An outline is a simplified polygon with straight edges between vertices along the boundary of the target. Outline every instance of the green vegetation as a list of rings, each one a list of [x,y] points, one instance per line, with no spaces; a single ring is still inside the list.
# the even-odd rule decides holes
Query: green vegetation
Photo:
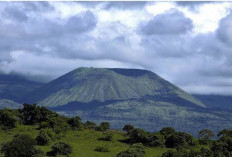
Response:
[[[113,128],[121,128],[126,124],[132,124],[137,127],[152,131],[158,131],[164,127],[169,126],[182,131],[191,133],[196,136],[198,132],[206,127],[216,132],[228,127],[232,127],[232,116],[223,111],[208,110],[203,103],[189,94],[152,72],[146,70],[132,69],[119,69],[97,68],[79,68],[66,74],[35,90],[26,96],[25,102],[33,102],[37,103],[41,106],[45,106],[54,111],[60,112],[62,114],[71,117],[80,116],[84,121],[88,120],[100,123],[103,121],[108,121]]]
[[[217,139],[211,139],[214,137],[214,133],[210,129],[205,129],[199,132],[198,138],[195,138],[191,135],[187,133],[177,131],[170,127],[164,128],[157,132],[149,132],[135,127],[131,125],[125,125],[123,128],[124,132],[117,130],[110,130],[110,124],[107,122],[103,122],[98,125],[90,121],[83,123],[79,117],[68,118],[57,114],[46,109],[46,108],[28,104],[24,104],[24,108],[16,110],[4,109],[0,111],[1,115],[9,120],[9,125],[2,120],[0,121],[0,125],[3,126],[0,132],[1,152],[0,157],[42,157],[49,156],[90,157],[232,157],[232,130],[224,129],[217,134]]]

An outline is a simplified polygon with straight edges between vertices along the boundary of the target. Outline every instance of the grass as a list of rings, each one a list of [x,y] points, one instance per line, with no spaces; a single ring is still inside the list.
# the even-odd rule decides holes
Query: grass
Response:
[[[122,151],[126,150],[129,146],[129,145],[119,141],[126,138],[122,132],[118,131],[112,131],[113,133],[113,140],[111,141],[101,141],[97,139],[101,137],[102,137],[104,133],[100,132],[91,130],[86,130],[82,131],[67,131],[62,137],[60,140],[69,144],[73,147],[73,153],[68,157],[116,157],[117,154]],[[28,126],[20,125],[16,128],[8,131],[0,131],[0,143],[11,141],[14,135],[19,134],[30,134],[35,139],[39,132],[39,130],[37,130],[38,126]],[[163,153],[168,150],[166,149],[168,148],[146,148],[146,153],[145,157],[161,157],[162,153]],[[37,146],[37,147],[45,152],[45,153],[51,150],[51,146],[58,141],[54,141],[56,142],[51,143],[47,146]],[[105,147],[109,148],[109,152],[101,152],[93,151],[98,147]],[[4,157],[4,155],[0,153],[0,157]]]

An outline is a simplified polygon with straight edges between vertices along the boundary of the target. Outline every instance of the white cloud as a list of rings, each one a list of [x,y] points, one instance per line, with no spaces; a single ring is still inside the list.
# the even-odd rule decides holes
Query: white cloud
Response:
[[[139,68],[144,68],[153,71],[190,92],[201,93],[211,93],[232,94],[232,71],[231,24],[230,12],[228,9],[232,6],[232,2],[204,3],[194,3],[194,7],[187,6],[188,2],[184,4],[180,5],[173,2],[159,2],[133,3],[133,7],[130,3],[117,2],[113,3],[103,2],[92,3],[68,2],[48,2],[50,3],[31,2],[29,6],[22,2],[0,2],[4,6],[0,8],[0,15],[8,15],[6,16],[0,16],[0,70],[7,72],[17,72],[26,75],[45,76],[51,79],[59,76],[71,70],[81,66],[106,67]],[[18,6],[18,10],[5,10],[5,8],[10,8],[13,6]],[[144,28],[145,34],[138,32],[139,28]],[[170,10],[175,10],[175,14],[170,13]],[[148,28],[149,21],[151,23]]]

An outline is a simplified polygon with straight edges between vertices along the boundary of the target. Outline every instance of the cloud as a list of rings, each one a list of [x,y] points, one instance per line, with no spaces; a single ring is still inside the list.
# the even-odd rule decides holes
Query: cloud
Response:
[[[96,1],[92,2],[88,1],[79,1],[81,2],[77,2],[77,3],[89,8],[95,8],[99,6],[103,9],[109,10],[110,9],[128,10],[135,9],[140,9],[145,7],[148,2],[146,1],[133,1],[135,2],[131,1],[108,1],[110,2],[104,1]]]
[[[109,2],[106,2],[106,6],[105,4],[104,9],[120,9],[125,10],[130,9],[128,10],[133,9],[140,9],[145,7],[145,5],[149,2],[145,1],[133,1],[135,2],[131,1],[113,1]]]
[[[76,15],[70,18],[69,19],[64,27],[66,27],[63,29],[67,29],[71,32],[78,32],[76,33],[86,32],[91,30],[95,28],[97,23],[97,20],[94,15],[91,11],[85,11],[87,12],[83,12]]]
[[[231,47],[232,45],[232,28],[231,30],[232,26],[232,14],[229,14],[229,15],[225,17],[220,21],[218,30],[217,31],[218,38],[223,42],[230,45]]]
[[[231,21],[231,15],[225,10],[231,5],[217,2],[213,6],[205,2],[203,9],[199,9],[197,13],[190,11],[188,6],[175,5],[170,2],[171,5],[165,5],[165,9],[160,8],[165,4],[142,2],[51,2],[32,2],[28,3],[22,2],[3,2],[0,8],[0,71],[7,73],[19,73],[32,79],[49,80],[53,79],[80,66],[105,67],[141,68],[153,71],[168,80],[189,92],[200,93],[211,93],[228,94],[232,92],[232,70]],[[210,28],[212,24],[219,27],[208,31],[193,31],[202,26],[205,28]],[[206,13],[215,6],[218,8],[211,17]],[[152,12],[153,7],[159,10]],[[202,20],[195,21],[203,16]],[[211,20],[217,17],[216,20]]]
[[[17,9],[19,8],[12,7],[8,7],[4,9],[3,16],[6,16],[4,17],[12,20],[15,20],[21,22],[26,21],[28,18],[26,14],[21,10]]]
[[[147,22],[148,23],[142,24],[140,29],[145,35],[162,34],[160,35],[172,34],[176,35],[185,33],[189,31],[193,28],[192,20],[186,17],[185,17],[183,13],[177,10],[172,9],[162,14],[159,14],[157,15],[152,19]]]

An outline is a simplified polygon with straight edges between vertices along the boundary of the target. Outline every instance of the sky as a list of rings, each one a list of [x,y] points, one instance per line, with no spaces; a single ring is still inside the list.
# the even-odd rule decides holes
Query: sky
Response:
[[[23,75],[33,80],[42,81],[49,81],[79,67],[135,68],[144,69],[153,71],[160,76],[190,93],[232,95],[232,2],[135,2],[76,2],[0,2],[0,69],[1,73],[15,73]]]

